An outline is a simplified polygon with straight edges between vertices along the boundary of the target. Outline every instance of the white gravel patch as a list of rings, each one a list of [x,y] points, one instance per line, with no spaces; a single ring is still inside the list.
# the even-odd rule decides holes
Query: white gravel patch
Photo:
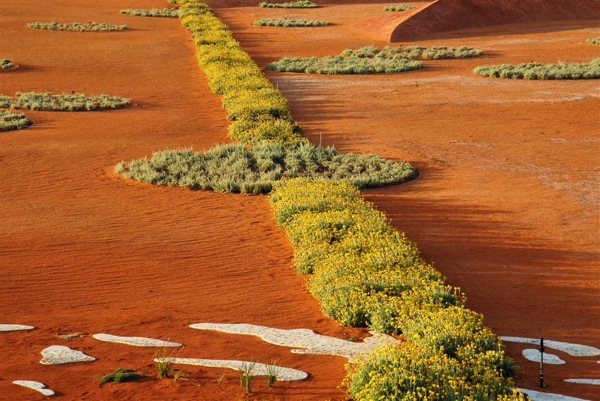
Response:
[[[561,351],[573,356],[584,357],[596,356],[600,355],[600,349],[595,347],[572,343],[549,340],[544,339],[544,347],[545,347]],[[540,339],[506,336],[502,336],[500,337],[503,341],[510,342],[532,344],[539,345]]]
[[[270,365],[254,362],[234,360],[219,360],[209,359],[187,358],[155,358],[154,361],[157,362],[168,361],[173,364],[181,364],[219,368],[228,368],[239,371],[244,369],[244,367],[250,367],[250,372],[251,376],[268,376],[270,372],[276,372],[276,379],[279,381],[297,381],[306,379],[309,374],[301,370],[274,365]]]
[[[538,349],[526,349],[522,351],[522,355],[528,360],[534,362],[540,362],[541,360],[540,353]],[[548,364],[559,365],[567,363],[558,356],[553,354],[549,354],[544,352],[543,355],[543,359],[544,363]]]
[[[25,330],[31,330],[35,328],[32,326],[16,324],[0,324],[0,332],[20,331]]]
[[[52,346],[48,347],[41,351],[43,357],[40,363],[46,365],[51,365],[72,363],[81,362],[88,362],[95,361],[95,358],[85,354],[83,352],[69,348],[69,347],[57,345]]]
[[[592,401],[584,399],[557,394],[549,393],[544,393],[532,390],[526,389],[519,389],[530,397],[532,401]]]
[[[572,379],[566,379],[564,380],[565,382],[581,384],[598,385],[600,385],[600,379],[587,379],[579,378],[576,378]]]
[[[292,353],[335,355],[346,357],[351,361],[361,354],[366,353],[379,346],[388,343],[395,343],[397,340],[390,336],[378,333],[371,332],[372,336],[365,339],[364,342],[354,342],[333,337],[318,334],[309,329],[296,329],[286,330],[248,324],[197,323],[188,326],[195,329],[219,331],[229,333],[247,335],[254,335],[259,337],[266,342],[280,346],[293,347],[299,348],[291,351]]]
[[[16,380],[12,382],[13,384],[29,388],[39,392],[46,396],[51,396],[56,395],[54,391],[48,388],[46,388],[46,385],[40,382],[27,380]]]
[[[120,343],[134,346],[147,347],[179,347],[183,346],[183,344],[157,339],[150,338],[144,337],[135,337],[119,336],[103,333],[98,333],[93,335],[94,338],[101,341]]]

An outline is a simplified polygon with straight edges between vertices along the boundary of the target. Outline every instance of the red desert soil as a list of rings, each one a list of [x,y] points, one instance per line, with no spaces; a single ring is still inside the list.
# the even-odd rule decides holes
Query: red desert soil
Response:
[[[267,344],[256,338],[197,331],[187,327],[189,323],[212,322],[251,323],[281,328],[309,328],[328,336],[363,338],[367,331],[341,327],[321,314],[318,303],[304,290],[304,280],[290,267],[292,250],[282,230],[275,226],[266,197],[219,194],[143,185],[123,180],[111,173],[114,164],[167,148],[186,147],[202,150],[227,141],[225,114],[196,63],[192,41],[177,19],[139,18],[117,14],[121,8],[160,8],[166,3],[158,0],[114,0],[101,2],[4,0],[0,17],[3,56],[21,65],[16,71],[0,72],[0,93],[35,91],[102,93],[133,98],[137,106],[123,110],[85,113],[26,112],[36,122],[32,128],[0,134],[0,267],[0,322],[34,325],[35,331],[1,333],[0,400],[39,399],[43,396],[10,383],[18,379],[38,380],[58,392],[61,399],[78,400],[345,400],[345,392],[337,388],[345,374],[343,357],[292,355],[288,349]],[[484,314],[486,323],[498,334],[600,345],[598,173],[599,140],[598,81],[527,81],[497,80],[474,76],[471,69],[480,64],[571,61],[584,62],[598,56],[598,48],[582,42],[597,35],[597,21],[555,21],[471,29],[463,36],[455,31],[421,45],[475,46],[488,52],[487,59],[427,61],[424,71],[382,76],[320,76],[267,73],[289,99],[292,112],[312,141],[350,152],[370,152],[410,162],[422,170],[422,178],[414,183],[364,192],[398,227],[418,243],[423,255],[468,295],[468,307]],[[322,1],[323,7],[312,10],[260,9],[251,1],[210,2],[246,49],[261,66],[282,56],[325,55],[368,44],[385,45],[360,28],[361,23],[379,16],[385,3],[358,1]],[[90,337],[94,332],[160,338],[186,344],[174,356],[270,362],[310,372],[309,380],[267,388],[265,379],[257,378],[253,395],[244,396],[235,371],[182,366],[188,380],[148,379],[141,383],[99,385],[99,377],[120,367],[135,368],[152,377],[156,350],[101,342]],[[599,378],[597,358],[575,358],[554,350],[568,363],[546,368],[547,391],[594,399],[594,386],[564,383],[563,378]],[[51,32],[26,29],[27,21],[95,21],[129,25],[132,30],[116,33]],[[96,362],[54,366],[40,365],[40,350],[53,344],[70,346],[98,358]],[[331,20],[329,28],[285,29],[252,27],[255,18],[281,16]],[[522,366],[518,386],[537,389],[538,365],[521,358],[522,346],[507,344],[508,353]],[[57,334],[85,333],[73,340],[60,339]]]

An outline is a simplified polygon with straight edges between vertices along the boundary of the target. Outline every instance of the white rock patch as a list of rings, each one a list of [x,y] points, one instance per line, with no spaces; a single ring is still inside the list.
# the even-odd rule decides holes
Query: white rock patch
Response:
[[[549,393],[544,393],[532,390],[526,389],[519,389],[530,397],[532,401],[592,401],[589,400],[557,394]]]
[[[566,382],[582,384],[599,385],[600,385],[600,379],[565,379],[564,381]]]
[[[573,356],[584,357],[596,356],[600,355],[600,349],[590,346],[565,342],[554,341],[544,339],[544,346],[546,347],[561,351]],[[539,345],[540,339],[506,336],[499,337],[504,341]]]
[[[40,363],[46,365],[64,364],[68,363],[85,362],[95,361],[95,358],[87,355],[80,351],[74,350],[68,347],[64,346],[56,345],[48,347],[41,351],[43,357]]]
[[[161,362],[166,360],[174,364],[182,364],[209,367],[222,368],[228,368],[240,371],[246,366],[251,368],[249,373],[253,376],[265,376],[269,375],[269,372],[276,372],[276,379],[279,381],[297,381],[306,379],[309,375],[305,372],[300,370],[272,365],[245,361],[231,360],[197,359],[198,358],[155,358],[154,362]]]
[[[25,380],[16,380],[12,382],[13,384],[29,388],[39,392],[46,396],[52,396],[56,394],[53,390],[46,388],[46,387],[43,383],[35,381]]]
[[[199,323],[188,326],[195,329],[219,331],[229,333],[247,335],[254,335],[259,337],[266,342],[277,345],[289,347],[299,347],[291,351],[294,353],[334,355],[346,357],[351,361],[361,354],[368,352],[381,345],[388,343],[395,343],[397,340],[390,336],[383,334],[371,332],[372,336],[365,339],[364,342],[354,342],[328,336],[320,335],[309,329],[296,329],[286,330],[248,324],[229,324],[207,323]]]
[[[31,330],[35,328],[32,326],[16,324],[0,324],[0,332],[20,331],[25,330]]]
[[[540,353],[538,349],[526,349],[522,351],[522,355],[528,360],[534,362],[540,362],[541,360]],[[558,365],[565,364],[566,362],[556,355],[543,352],[543,359],[544,363]]]
[[[126,344],[128,345],[144,347],[179,347],[183,346],[183,344],[172,342],[157,339],[142,337],[133,337],[119,336],[108,334],[102,333],[98,333],[93,335],[94,338],[98,340],[103,341]]]

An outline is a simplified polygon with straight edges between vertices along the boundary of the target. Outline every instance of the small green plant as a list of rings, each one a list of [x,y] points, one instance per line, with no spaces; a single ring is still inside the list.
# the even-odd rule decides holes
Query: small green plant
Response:
[[[16,67],[16,63],[15,65],[11,60],[7,59],[0,59],[0,69],[12,69]]]
[[[81,23],[77,22],[64,24],[52,21],[50,22],[36,22],[28,23],[27,26],[33,29],[55,30],[62,31],[122,31],[128,29],[127,25],[117,25],[105,23],[98,23],[94,22],[86,23]]]
[[[319,5],[308,0],[300,0],[298,1],[282,3],[277,3],[263,2],[259,3],[259,7],[268,8],[315,8]]]
[[[597,37],[593,38],[589,38],[585,40],[585,43],[598,45],[599,43],[600,45],[600,37]]]
[[[261,19],[254,22],[255,25],[262,26],[288,27],[315,27],[331,25],[328,21],[318,20],[291,19],[284,18],[280,19],[271,18],[269,19]]]
[[[269,364],[266,365],[267,379],[267,384],[269,388],[273,387],[277,379],[277,375],[278,375],[280,368],[276,365],[277,361],[275,360],[271,360]]]
[[[384,7],[384,11],[396,12],[400,12],[408,10],[414,8],[414,6],[402,5],[399,5],[395,6],[388,6]]]
[[[476,67],[473,72],[476,74],[488,77],[499,78],[525,79],[536,80],[592,79],[600,79],[600,57],[588,63],[562,63],[552,64],[526,63],[514,65],[506,64]]]
[[[0,131],[7,131],[21,129],[26,128],[32,124],[25,114],[20,113],[16,113],[9,111],[4,110],[0,110]]]
[[[134,16],[151,17],[168,17],[175,18],[179,16],[179,12],[177,8],[166,8],[158,9],[154,8],[149,10],[135,9],[124,9],[120,10],[120,14],[130,15]]]
[[[240,371],[240,384],[247,394],[252,393],[252,386],[253,370],[256,363],[247,363],[245,362],[241,364]]]
[[[162,378],[166,378],[170,377],[172,368],[172,361],[168,354],[167,350],[164,348],[156,353],[155,361],[157,372],[157,377]]]
[[[216,379],[218,384],[219,384],[224,380],[226,376],[225,374],[222,374],[216,377],[218,378]]]
[[[109,374],[102,376],[100,380],[102,384],[103,383],[112,382],[117,383],[140,380],[143,376],[138,372],[132,369],[122,368],[118,368],[113,372]]]

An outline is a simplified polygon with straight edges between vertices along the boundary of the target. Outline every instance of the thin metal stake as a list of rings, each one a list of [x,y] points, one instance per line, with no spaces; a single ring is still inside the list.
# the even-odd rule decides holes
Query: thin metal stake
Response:
[[[545,389],[546,385],[544,383],[544,371],[543,373],[544,365],[543,359],[544,351],[544,340],[542,337],[540,340],[540,349],[539,347],[540,353],[540,387]]]

